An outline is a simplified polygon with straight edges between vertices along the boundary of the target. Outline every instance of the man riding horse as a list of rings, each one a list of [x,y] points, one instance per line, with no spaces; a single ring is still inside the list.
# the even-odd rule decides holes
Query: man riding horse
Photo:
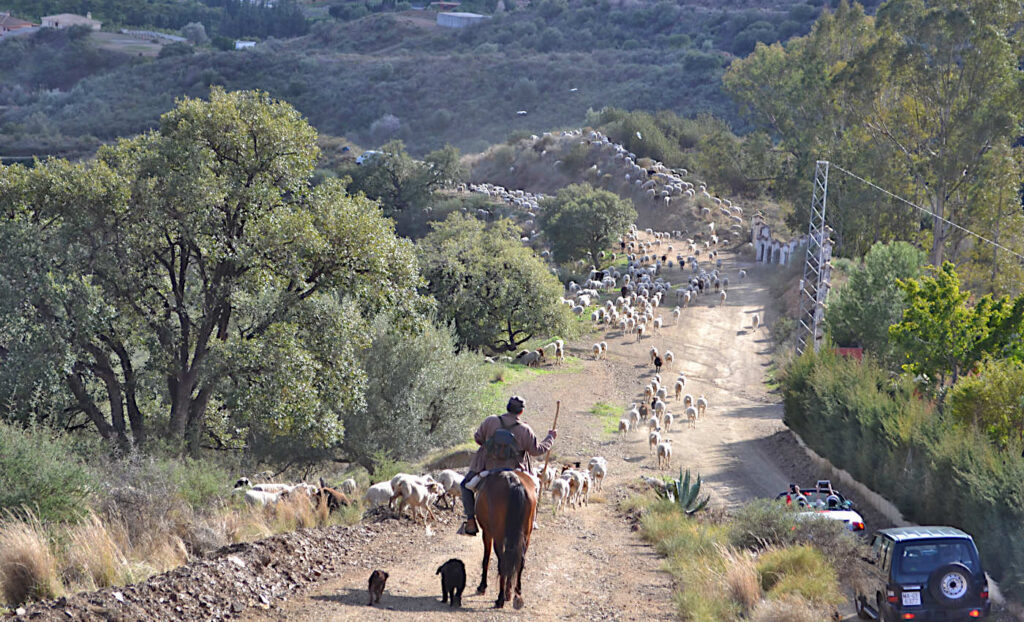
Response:
[[[501,415],[486,417],[474,435],[474,440],[480,446],[470,465],[470,469],[463,481],[461,488],[462,499],[465,510],[466,521],[462,531],[468,535],[477,535],[477,527],[475,516],[475,491],[468,487],[480,472],[516,469],[532,474],[530,456],[539,456],[549,451],[558,432],[550,429],[544,440],[539,443],[533,429],[520,419],[525,407],[525,401],[518,396],[512,396],[507,403],[507,412]]]

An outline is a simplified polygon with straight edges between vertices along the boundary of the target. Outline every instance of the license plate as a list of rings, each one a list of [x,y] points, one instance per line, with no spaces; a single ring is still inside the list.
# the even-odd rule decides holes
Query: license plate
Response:
[[[902,606],[916,606],[921,605],[921,596],[920,592],[913,591],[915,592],[902,592]]]

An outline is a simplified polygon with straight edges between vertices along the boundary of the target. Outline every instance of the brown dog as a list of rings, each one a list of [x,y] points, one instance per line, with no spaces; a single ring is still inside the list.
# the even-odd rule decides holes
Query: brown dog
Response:
[[[368,589],[370,600],[367,606],[372,606],[375,602],[379,603],[387,580],[389,576],[387,572],[380,570],[374,570],[369,579],[368,584]]]

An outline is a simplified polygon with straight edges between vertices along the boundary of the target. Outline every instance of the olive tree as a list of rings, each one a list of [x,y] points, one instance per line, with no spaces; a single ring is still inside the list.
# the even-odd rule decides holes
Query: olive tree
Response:
[[[360,358],[367,377],[365,406],[347,417],[343,448],[345,458],[371,468],[376,454],[382,450],[398,461],[415,459],[434,449],[462,441],[480,410],[479,400],[484,383],[483,366],[479,357],[466,351],[456,354],[456,338],[450,329],[423,322],[407,327],[383,313],[374,321],[370,331],[371,347],[363,351]]]
[[[461,342],[472,347],[486,347],[496,351],[511,351],[535,336],[542,334],[560,334],[570,326],[571,314],[558,300],[562,292],[562,286],[532,250],[522,245],[514,223],[502,219],[488,226],[473,218],[455,212],[445,220],[432,225],[433,230],[419,244],[422,273],[427,282],[426,291],[437,299],[439,320],[452,322]]]
[[[0,354],[46,361],[46,379],[60,378],[64,390],[60,410],[91,423],[101,436],[123,443],[144,443],[154,423],[165,439],[195,448],[259,435],[300,436],[308,446],[327,446],[343,439],[343,414],[362,408],[365,377],[358,358],[366,315],[415,304],[418,280],[413,246],[393,234],[393,226],[370,199],[349,196],[340,183],[310,184],[317,156],[316,133],[294,108],[259,92],[227,92],[214,88],[208,101],[187,98],[162,117],[159,130],[102,148],[95,159],[77,164],[52,159],[32,169],[15,166],[0,169]]]
[[[554,258],[560,263],[589,257],[592,262],[597,262],[600,252],[612,246],[637,218],[637,213],[630,200],[621,198],[610,192],[594,188],[587,184],[574,184],[560,190],[556,196],[543,201],[539,222],[551,247]]]

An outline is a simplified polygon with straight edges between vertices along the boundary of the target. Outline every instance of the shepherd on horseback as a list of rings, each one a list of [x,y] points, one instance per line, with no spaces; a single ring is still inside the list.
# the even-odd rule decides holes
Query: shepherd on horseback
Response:
[[[555,430],[549,430],[544,440],[539,443],[533,429],[520,419],[525,407],[525,401],[518,396],[512,396],[507,403],[507,412],[501,415],[486,417],[474,435],[474,440],[480,446],[461,485],[461,493],[466,519],[462,532],[468,535],[476,535],[478,531],[475,516],[475,493],[473,488],[467,487],[479,483],[477,475],[484,471],[519,470],[531,474],[530,456],[539,456],[549,451],[557,434]]]

